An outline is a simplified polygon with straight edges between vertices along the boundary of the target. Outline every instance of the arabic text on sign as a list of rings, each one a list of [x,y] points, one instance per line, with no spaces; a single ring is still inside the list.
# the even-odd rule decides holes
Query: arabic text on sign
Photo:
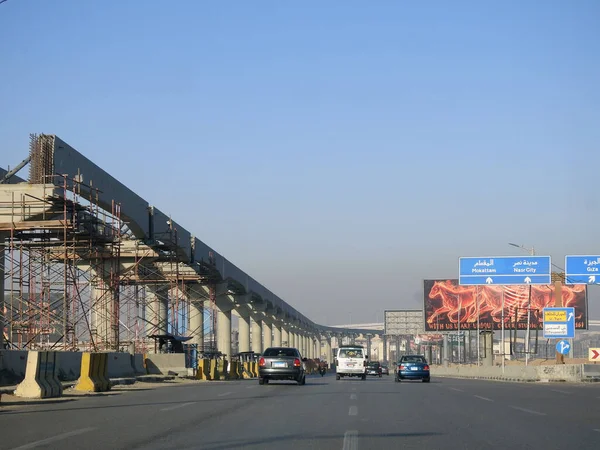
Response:
[[[567,315],[566,311],[545,311],[544,314],[544,322],[566,322],[567,320]]]
[[[547,335],[563,335],[567,334],[567,325],[565,324],[546,324],[544,327],[544,334]]]

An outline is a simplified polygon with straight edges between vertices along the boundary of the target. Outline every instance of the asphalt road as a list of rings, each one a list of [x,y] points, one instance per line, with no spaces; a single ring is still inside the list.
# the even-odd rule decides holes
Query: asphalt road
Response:
[[[526,384],[440,378],[434,378],[431,383],[409,382],[394,383],[393,376],[360,380],[348,379],[337,381],[329,375],[325,377],[308,377],[306,386],[284,383],[259,386],[256,380],[200,383],[65,399],[29,403],[24,406],[3,406],[0,410],[0,449],[7,449],[163,449],[416,449],[502,449],[513,448],[544,449],[600,448],[600,384]]]

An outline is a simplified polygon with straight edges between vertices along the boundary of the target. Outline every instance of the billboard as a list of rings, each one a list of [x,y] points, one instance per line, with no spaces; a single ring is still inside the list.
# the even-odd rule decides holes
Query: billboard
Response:
[[[423,332],[423,324],[424,318],[422,310],[386,310],[384,313],[384,330],[385,335],[394,335],[398,336],[403,335],[415,335]]]
[[[502,329],[502,295],[504,291],[504,306],[505,330],[514,329],[523,330],[527,329],[527,316],[530,312],[530,329],[543,329],[543,307],[554,306],[554,285],[526,285],[504,286],[500,285],[472,286],[459,285],[458,279],[444,279],[442,280],[424,280],[424,291],[425,331],[451,331],[459,329],[459,319],[461,330],[478,329],[477,318],[479,316],[479,330],[498,330]],[[563,307],[575,307],[575,329],[587,329],[587,285],[562,285]]]

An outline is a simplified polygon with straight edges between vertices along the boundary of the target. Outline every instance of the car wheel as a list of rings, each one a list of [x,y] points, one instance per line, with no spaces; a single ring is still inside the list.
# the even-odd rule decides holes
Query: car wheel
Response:
[[[365,374],[363,375],[362,376],[362,380],[365,381],[367,377],[366,378],[366,374]]]
[[[428,383],[430,382],[430,378],[425,378],[421,380],[423,381],[421,382]]]
[[[379,377],[382,378],[382,374],[379,374]]]
[[[396,377],[395,380],[397,382],[401,382],[401,379],[398,377]]]
[[[258,379],[259,385],[263,385],[265,384],[265,380],[264,378],[260,378]]]
[[[338,380],[339,381],[341,377],[340,376],[339,374],[336,374],[336,380]]]

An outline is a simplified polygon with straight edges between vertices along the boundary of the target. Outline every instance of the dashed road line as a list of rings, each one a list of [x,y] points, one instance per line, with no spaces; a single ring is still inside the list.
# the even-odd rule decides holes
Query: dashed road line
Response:
[[[82,429],[69,432],[57,435],[46,439],[40,440],[14,448],[13,450],[21,450],[32,449],[38,447],[43,446],[62,440],[66,439],[70,437],[77,436],[91,431],[96,429],[93,427],[82,428]]]
[[[536,415],[542,416],[546,416],[548,414],[532,410],[529,409],[511,405],[510,407],[517,410],[531,414]]]
[[[177,409],[195,404],[195,402],[187,402],[189,403],[178,404],[170,407],[164,408],[163,408],[159,411],[172,411]]]
[[[491,402],[495,401],[489,398],[477,395],[474,395],[474,397],[479,398],[479,399]]]
[[[344,433],[343,445],[342,450],[358,450],[358,431],[354,430],[349,430]]]
[[[453,390],[459,392],[464,392],[464,390],[458,388],[450,387],[448,388],[451,390]]]
[[[567,395],[571,394],[570,392],[562,390],[556,389],[550,389],[550,391],[558,393],[567,394]]]
[[[357,395],[355,394],[351,394],[350,397],[351,400],[357,400]]]
[[[217,395],[218,397],[222,397],[227,396],[232,394],[232,392],[224,392],[226,393],[222,393]]]
[[[355,405],[351,406],[350,406],[348,415],[350,416],[354,416],[358,415],[358,407]]]

